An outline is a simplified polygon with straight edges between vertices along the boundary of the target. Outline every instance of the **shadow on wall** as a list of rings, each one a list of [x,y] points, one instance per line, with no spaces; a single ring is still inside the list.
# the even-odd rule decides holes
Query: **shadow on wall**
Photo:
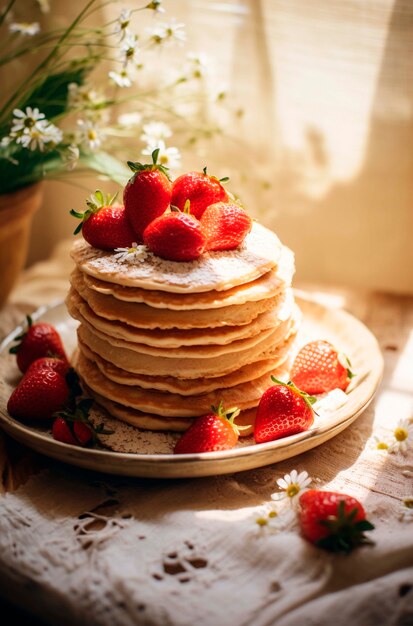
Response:
[[[328,175],[329,157],[322,134],[315,128],[309,127],[307,135],[308,156],[285,152],[273,189],[273,201],[277,209],[272,216],[267,213],[264,219],[296,253],[298,280],[315,281],[413,293],[413,247],[411,239],[413,228],[413,82],[407,71],[413,52],[413,5],[397,0],[393,9],[372,108],[368,140],[363,164],[357,175],[348,182],[334,184],[325,194],[308,194],[309,185],[323,185],[323,178]],[[404,111],[396,110],[399,103],[404,103]],[[352,128],[343,128],[343,133],[352,133]]]

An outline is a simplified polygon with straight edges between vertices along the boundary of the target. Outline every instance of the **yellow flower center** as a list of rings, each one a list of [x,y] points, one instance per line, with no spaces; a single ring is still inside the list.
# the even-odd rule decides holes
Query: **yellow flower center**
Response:
[[[406,440],[408,437],[408,433],[407,429],[399,427],[395,429],[394,434],[395,437],[397,441],[401,442]]]
[[[256,519],[256,523],[260,526],[264,526],[268,524],[268,523],[266,519],[261,517]]]
[[[90,129],[88,131],[88,139],[92,141],[96,140],[97,136],[96,132],[94,130]]]
[[[291,498],[295,496],[299,493],[300,489],[299,485],[296,483],[292,483],[287,487],[286,492],[287,496]]]
[[[380,450],[387,450],[389,445],[384,442],[378,442],[377,445],[377,449]]]
[[[167,164],[168,162],[168,156],[166,155],[161,155],[159,158],[160,163],[163,164]]]
[[[405,498],[403,502],[407,509],[413,509],[413,498]]]
[[[268,515],[269,518],[273,518],[277,517],[277,512],[275,511],[270,511]]]
[[[128,254],[134,253],[136,250],[137,249],[133,247],[129,247],[131,248],[128,248]]]

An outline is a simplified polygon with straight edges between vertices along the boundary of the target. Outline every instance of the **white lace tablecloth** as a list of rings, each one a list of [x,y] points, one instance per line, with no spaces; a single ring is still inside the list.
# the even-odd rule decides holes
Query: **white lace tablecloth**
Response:
[[[404,626],[413,625],[413,512],[402,501],[413,494],[413,446],[404,454],[378,450],[376,438],[391,441],[398,421],[413,416],[413,297],[324,290],[317,295],[333,306],[343,306],[366,323],[377,336],[385,357],[385,375],[376,399],[354,424],[332,440],[305,454],[269,467],[222,477],[171,481],[127,479],[95,474],[17,451],[5,437],[0,454],[1,466],[8,487],[24,482],[16,489],[5,492],[0,498],[0,594],[57,626],[135,626],[224,626],[371,625],[384,624]],[[360,498],[376,528],[371,534],[374,545],[359,549],[348,556],[334,556],[310,546],[300,536],[287,502],[276,503],[279,515],[269,526],[261,527],[255,522],[266,510],[272,493],[277,492],[276,480],[294,468],[308,471],[315,486],[346,492]],[[40,264],[27,272],[9,304],[0,313],[0,332],[4,335],[29,309],[64,295],[67,288],[67,246],[63,245],[50,262]]]

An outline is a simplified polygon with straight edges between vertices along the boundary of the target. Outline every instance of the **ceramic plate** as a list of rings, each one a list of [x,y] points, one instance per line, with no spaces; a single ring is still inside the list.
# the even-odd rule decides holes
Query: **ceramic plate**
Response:
[[[338,346],[347,354],[357,375],[351,383],[345,403],[337,409],[317,416],[313,428],[305,432],[268,443],[256,445],[251,438],[230,451],[185,455],[175,455],[163,452],[165,446],[156,447],[158,439],[162,434],[145,432],[146,439],[152,439],[151,445],[138,453],[115,452],[104,449],[80,448],[55,441],[49,431],[17,421],[9,416],[6,408],[8,397],[19,379],[19,374],[8,349],[14,338],[23,329],[19,326],[6,338],[0,347],[0,425],[10,436],[40,453],[74,465],[102,472],[131,476],[166,478],[197,477],[244,471],[270,464],[295,456],[323,443],[348,427],[365,409],[371,401],[381,379],[383,368],[383,361],[376,339],[362,323],[344,311],[329,308],[311,299],[303,293],[297,293],[297,302],[303,313],[303,323],[297,341],[297,347],[312,339],[326,339]],[[35,312],[33,319],[46,321],[54,325],[62,337],[69,354],[75,346],[77,322],[70,318],[62,302]]]

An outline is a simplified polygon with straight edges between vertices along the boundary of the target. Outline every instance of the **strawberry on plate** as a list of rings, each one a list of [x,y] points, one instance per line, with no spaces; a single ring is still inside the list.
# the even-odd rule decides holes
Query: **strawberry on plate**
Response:
[[[332,344],[324,340],[316,340],[305,345],[296,356],[290,373],[290,377],[293,383],[300,389],[310,394],[319,394],[327,392],[337,388],[345,391],[354,375],[350,369],[351,365],[347,357],[339,353]]]
[[[218,202],[207,207],[200,220],[202,228],[207,240],[206,250],[210,251],[225,250],[231,250],[237,248],[244,240],[246,236],[250,231],[252,226],[252,220],[248,214],[239,206],[232,203]]]
[[[239,429],[234,423],[234,419],[238,416],[240,411],[235,408],[225,410],[221,401],[217,408],[212,407],[212,413],[198,417],[184,433],[175,445],[174,454],[184,454],[226,450],[233,448],[237,443],[239,436]]]
[[[189,214],[175,210],[159,217],[150,223],[145,230],[143,237],[145,245],[156,255],[168,260],[177,261],[191,261],[196,259],[205,251],[206,240],[201,228],[200,222]]]
[[[36,371],[44,371],[53,370],[57,372],[65,378],[70,368],[70,365],[67,360],[60,357],[42,357],[32,362],[26,372],[26,375],[30,375]]]
[[[314,412],[311,406],[317,399],[303,392],[290,382],[284,383],[271,376],[272,381],[276,384],[265,391],[261,398],[257,411],[254,428],[254,438],[257,443],[263,443],[295,434],[307,430],[314,422]]]
[[[93,439],[93,432],[89,425],[79,422],[74,422],[72,427],[73,431],[70,427],[68,421],[62,417],[57,417],[54,421],[52,427],[52,435],[55,440],[68,444],[82,446],[86,445]]]
[[[155,219],[165,213],[171,201],[172,186],[167,172],[167,168],[162,165],[157,163],[159,149],[155,149],[152,154],[152,164],[146,164],[136,163],[128,161],[128,165],[134,173],[126,185],[123,196],[126,213],[135,233],[134,240],[138,239],[142,243],[145,228]]]
[[[8,401],[7,408],[10,414],[14,417],[24,420],[43,420],[52,419],[54,413],[62,409],[65,404],[69,399],[70,393],[68,385],[64,377],[59,372],[52,369],[35,369],[31,372],[25,374],[20,382],[11,395]]]
[[[45,322],[41,322],[33,324],[31,317],[27,315],[27,323],[28,327],[27,331],[16,337],[17,344],[10,348],[9,352],[16,355],[17,364],[21,372],[24,374],[32,362],[42,357],[51,356],[59,357],[67,362],[67,357],[59,334],[53,326]]]
[[[202,172],[190,172],[182,175],[175,180],[173,184],[172,191],[171,205],[183,210],[188,200],[190,201],[190,213],[199,220],[206,208],[210,205],[221,201],[225,202],[229,200],[228,195],[221,183],[226,182],[228,178],[217,179],[216,177],[207,174],[206,166]]]
[[[315,490],[308,490],[301,495],[299,499],[300,506],[299,521],[303,537],[317,546],[333,552],[343,552],[347,553],[357,546],[364,543],[370,543],[365,537],[364,532],[374,529],[373,525],[367,520],[365,510],[358,500],[348,495],[329,491]]]
[[[117,195],[112,197],[106,196],[98,189],[86,202],[88,208],[83,214],[71,209],[70,214],[75,217],[82,220],[74,232],[75,235],[81,230],[84,238],[91,246],[103,250],[113,250],[119,247],[130,247],[135,238],[135,234],[128,220],[125,207],[120,205],[113,205]]]

